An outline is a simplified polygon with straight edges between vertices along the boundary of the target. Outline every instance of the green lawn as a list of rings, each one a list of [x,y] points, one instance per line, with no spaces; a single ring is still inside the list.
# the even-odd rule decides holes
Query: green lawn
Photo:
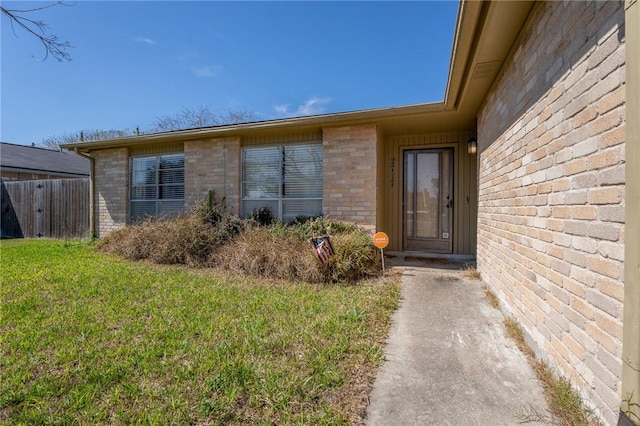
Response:
[[[357,423],[365,407],[367,394],[377,367],[383,359],[382,347],[392,312],[398,305],[399,287],[394,278],[353,286],[271,282],[206,270],[192,270],[127,262],[94,251],[88,243],[19,240],[1,243],[0,392],[0,423],[5,424],[324,424]]]

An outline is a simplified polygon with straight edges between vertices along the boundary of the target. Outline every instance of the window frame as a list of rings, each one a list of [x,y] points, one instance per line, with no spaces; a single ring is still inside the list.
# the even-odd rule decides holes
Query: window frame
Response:
[[[307,141],[273,145],[273,144],[243,146],[241,153],[241,209],[242,217],[246,218],[250,217],[254,211],[263,207],[275,206],[278,211],[271,211],[274,217],[287,221],[299,216],[317,216],[322,215],[323,195],[323,179],[324,171],[323,167],[324,155],[322,148],[323,144],[319,141]],[[267,179],[247,179],[247,153],[253,150],[274,150],[278,149],[277,161],[251,163],[252,168],[262,168],[271,167],[277,171],[277,182],[272,183],[277,189],[277,195],[273,196],[247,196],[248,185],[263,182]],[[306,146],[314,147],[309,152],[312,156],[314,151],[319,154],[319,158],[309,161],[298,161],[294,164],[307,164],[320,169],[307,180],[315,179],[315,184],[305,186],[304,180],[299,180],[303,186],[298,187],[298,191],[310,191],[316,194],[311,196],[295,196],[287,195],[287,184],[292,185],[295,180],[287,179],[287,171],[290,175],[292,170],[287,168],[292,160],[287,161],[287,151],[293,151],[297,148]],[[302,202],[318,202],[318,208],[308,212],[294,215],[287,214],[286,202]],[[248,203],[254,204],[264,202],[263,206],[254,206],[248,210]],[[268,176],[269,172],[264,174]]]
[[[129,192],[128,196],[129,212],[128,217],[131,222],[139,222],[149,217],[168,218],[184,212],[185,188],[185,157],[183,152],[170,152],[166,153],[133,155],[129,157]],[[134,207],[135,203],[153,203],[153,214],[144,213],[134,216]],[[181,162],[181,167],[162,167],[162,160],[171,157],[178,157]],[[136,169],[136,161],[154,160],[153,169]],[[163,212],[163,203],[181,203],[179,208],[171,208]],[[163,182],[166,177],[176,173],[176,179]],[[181,197],[163,197],[168,192],[169,196],[181,193]],[[135,174],[144,175],[144,180],[140,180]],[[153,176],[150,180],[149,171],[153,171]],[[147,191],[151,193],[151,197],[146,195]],[[137,191],[142,195],[136,196]],[[167,174],[163,178],[163,171]]]

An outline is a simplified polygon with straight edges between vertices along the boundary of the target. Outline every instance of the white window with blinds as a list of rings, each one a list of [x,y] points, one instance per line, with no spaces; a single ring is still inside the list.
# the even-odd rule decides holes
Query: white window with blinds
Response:
[[[255,146],[242,148],[242,211],[243,217],[250,217],[253,212],[264,207],[268,208],[273,215],[286,222],[300,216],[318,216],[322,214],[323,172],[322,143],[307,143],[279,146]]]
[[[184,153],[163,155],[132,157],[130,163],[130,216],[133,221],[138,221],[150,216],[157,217],[171,217],[183,211],[184,205]]]

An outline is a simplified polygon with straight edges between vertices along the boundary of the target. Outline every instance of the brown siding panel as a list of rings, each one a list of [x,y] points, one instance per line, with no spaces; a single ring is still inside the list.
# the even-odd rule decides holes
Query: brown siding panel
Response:
[[[402,250],[403,232],[403,151],[407,149],[422,149],[450,147],[454,149],[454,231],[453,254],[475,254],[476,215],[477,183],[477,161],[476,156],[467,154],[467,142],[472,135],[467,133],[456,133],[454,134],[438,134],[395,136],[385,138],[385,148],[380,154],[383,158],[382,162],[384,169],[384,215],[379,230],[387,232],[390,238],[389,250],[397,251]]]

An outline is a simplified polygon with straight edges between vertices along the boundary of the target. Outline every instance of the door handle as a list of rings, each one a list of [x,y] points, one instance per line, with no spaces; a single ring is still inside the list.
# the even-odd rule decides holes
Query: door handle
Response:
[[[446,208],[450,209],[453,208],[453,199],[450,198],[450,196],[447,196],[447,201],[448,199],[447,203]]]

